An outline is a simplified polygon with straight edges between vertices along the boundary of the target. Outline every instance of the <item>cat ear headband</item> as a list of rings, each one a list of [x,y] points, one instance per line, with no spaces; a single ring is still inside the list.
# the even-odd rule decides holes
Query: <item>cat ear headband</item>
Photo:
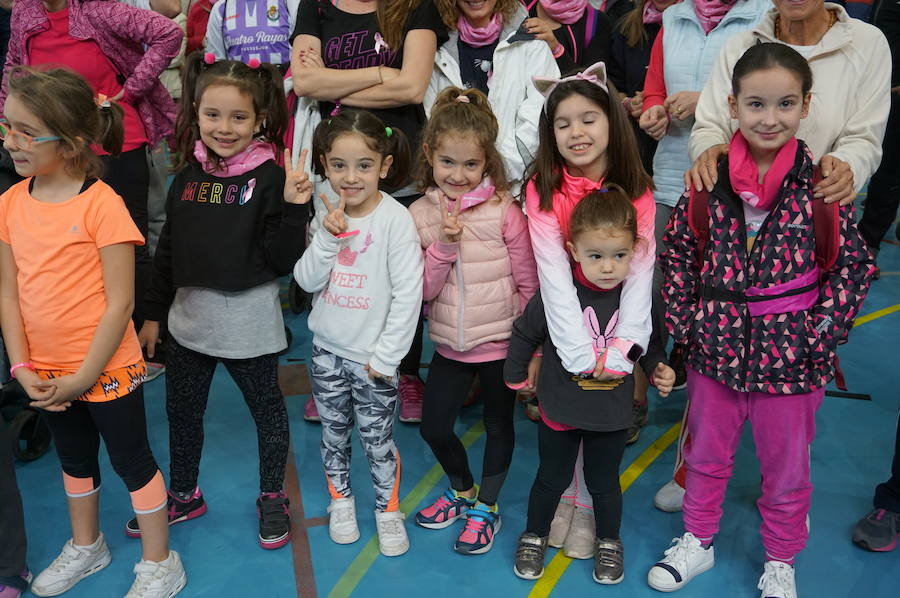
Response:
[[[575,81],[585,81],[596,85],[608,94],[607,75],[605,63],[601,61],[594,64],[587,68],[583,71],[571,76],[560,78],[532,77],[533,84],[544,97],[546,107],[546,101],[559,84]]]

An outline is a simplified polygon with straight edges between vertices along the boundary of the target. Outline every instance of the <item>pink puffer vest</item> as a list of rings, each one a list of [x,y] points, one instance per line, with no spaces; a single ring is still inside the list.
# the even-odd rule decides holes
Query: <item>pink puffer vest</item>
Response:
[[[464,228],[457,259],[440,294],[429,303],[429,335],[435,343],[445,345],[457,351],[467,351],[486,342],[504,340],[510,338],[513,322],[520,312],[520,300],[512,274],[511,260],[503,236],[502,227],[507,209],[520,209],[508,193],[501,193],[488,200],[469,207],[464,206],[460,216]],[[441,227],[441,214],[438,196],[432,192],[409,208],[416,224],[423,249],[438,241]]]

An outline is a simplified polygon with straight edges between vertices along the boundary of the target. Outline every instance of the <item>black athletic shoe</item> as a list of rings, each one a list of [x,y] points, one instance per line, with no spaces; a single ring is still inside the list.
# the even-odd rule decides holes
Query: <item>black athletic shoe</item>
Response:
[[[291,535],[289,505],[289,499],[283,491],[276,493],[262,493],[256,501],[259,519],[259,545],[265,549],[278,549],[289,542]]]
[[[673,386],[673,390],[681,390],[686,388],[687,376],[684,359],[684,346],[675,343],[669,357],[669,364],[675,373],[675,381]]]
[[[192,519],[201,516],[207,512],[207,507],[204,499],[199,487],[196,487],[188,500],[184,501],[178,498],[169,489],[167,502],[168,520],[170,526],[174,524]],[[125,535],[132,538],[141,538],[141,532],[136,517],[128,521],[125,528]]]

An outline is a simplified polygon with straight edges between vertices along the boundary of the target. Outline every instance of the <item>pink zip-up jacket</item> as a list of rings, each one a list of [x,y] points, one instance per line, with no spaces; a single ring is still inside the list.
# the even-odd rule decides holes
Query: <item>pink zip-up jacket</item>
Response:
[[[175,104],[159,79],[160,75],[180,50],[183,33],[178,25],[169,19],[152,11],[135,8],[114,0],[69,0],[69,33],[74,39],[92,39],[110,60],[124,81],[124,100],[136,107],[144,126],[150,144],[155,145],[162,139],[172,133],[175,120]],[[28,39],[35,34],[48,28],[49,22],[42,0],[16,0],[12,9],[10,38],[0,94],[0,111],[2,111],[7,94],[7,72],[15,65],[29,65]]]
[[[551,211],[541,211],[539,195],[532,180],[526,186],[526,214],[551,338],[565,369],[574,374],[593,372],[597,359],[590,335],[583,325],[582,311],[573,281],[571,260],[564,243],[569,239],[569,221],[576,206],[586,195],[603,187],[603,182],[571,175],[564,167],[560,187],[553,194]],[[631,373],[634,363],[618,348],[636,344],[644,353],[647,349],[652,329],[651,307],[652,281],[656,255],[654,228],[656,207],[652,192],[648,190],[632,201],[637,211],[639,240],[622,290],[621,307],[614,346],[608,347],[605,368],[613,372]]]
[[[440,191],[433,188],[409,207],[416,224],[425,255],[424,298],[429,304],[429,333],[439,353],[449,359],[470,363],[478,363],[505,359],[514,321],[537,290],[538,280],[525,216],[519,206],[508,193],[503,192],[485,197],[463,199],[460,216],[464,227],[460,243],[444,243],[439,240],[441,225]]]

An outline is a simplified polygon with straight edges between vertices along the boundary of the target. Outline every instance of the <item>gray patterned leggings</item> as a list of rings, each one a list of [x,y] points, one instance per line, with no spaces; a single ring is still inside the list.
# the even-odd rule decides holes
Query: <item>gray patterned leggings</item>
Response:
[[[390,381],[369,378],[364,365],[335,355],[313,344],[311,364],[309,370],[314,399],[322,425],[321,455],[331,498],[351,497],[350,479],[351,435],[355,422],[363,449],[366,453],[375,490],[377,511],[399,510],[400,457],[393,440],[393,427],[395,408],[398,400],[397,377]]]

